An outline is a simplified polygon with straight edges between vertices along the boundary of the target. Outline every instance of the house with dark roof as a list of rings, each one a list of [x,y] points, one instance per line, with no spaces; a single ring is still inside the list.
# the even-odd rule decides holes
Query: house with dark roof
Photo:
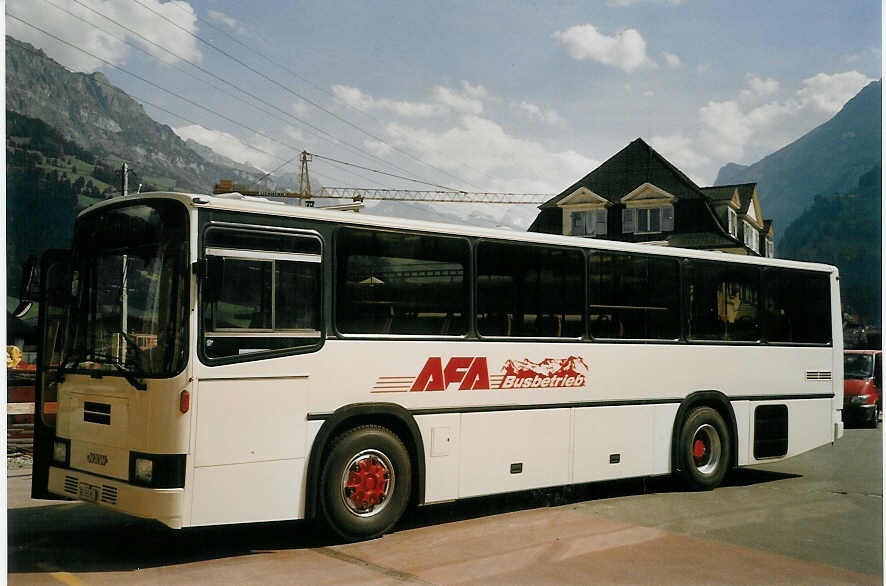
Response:
[[[638,138],[558,195],[539,206],[540,213],[530,227],[530,231],[726,252],[747,255],[774,256],[772,220],[763,219],[756,184],[700,187],[642,140]]]

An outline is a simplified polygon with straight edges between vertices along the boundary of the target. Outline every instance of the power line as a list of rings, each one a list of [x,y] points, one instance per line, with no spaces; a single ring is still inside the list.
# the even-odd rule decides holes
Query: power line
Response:
[[[188,30],[164,15],[154,10],[139,0],[132,0],[150,12],[162,19],[204,44],[210,47],[264,79],[347,125],[373,139],[422,164],[445,174],[462,183],[468,183],[443,170],[426,163],[408,152],[388,143],[383,139],[373,134],[286,86],[261,72],[233,55]],[[390,161],[385,163],[391,165]]]
[[[38,31],[111,67],[129,75],[151,86],[180,99],[193,106],[210,113],[274,142],[286,148],[293,149],[291,145],[285,144],[270,136],[237,121],[212,109],[197,103],[171,90],[165,88],[137,74],[133,73],[71,43],[7,11],[7,16]],[[403,176],[323,156],[314,154],[318,158],[341,165],[356,168],[412,182],[433,186],[450,192],[459,191],[426,181]],[[148,104],[154,107],[183,119],[182,117],[154,104]],[[271,154],[253,147],[266,154]]]
[[[162,91],[180,99],[193,106],[217,116],[229,122],[265,138],[290,150],[296,150],[296,147],[286,144],[266,134],[241,123],[212,109],[197,103],[173,91],[158,85],[143,77],[133,73],[71,43],[7,11],[7,16],[46,35],[107,65]],[[157,105],[144,101],[149,105],[183,119],[187,119]],[[269,155],[275,156],[249,144],[248,146]],[[421,183],[423,181],[405,178],[415,182]],[[196,122],[188,121],[195,125]],[[352,175],[359,176],[351,172]]]
[[[424,181],[401,176],[383,171],[369,168],[323,156],[315,153],[308,153],[317,158],[341,165],[349,166],[384,175],[400,179],[437,187],[446,191],[453,192],[461,191],[455,189]]]
[[[230,40],[257,55],[278,68],[288,73],[297,79],[309,85],[315,89],[329,96],[335,100],[337,96],[325,88],[315,83],[276,60],[255,48],[243,42],[225,30],[216,26],[210,21],[199,16],[194,9],[193,13],[187,11],[179,4],[174,5],[183,13],[194,16],[200,21]],[[380,125],[384,124],[380,120],[366,111],[345,102],[340,102],[347,108],[362,115]],[[419,159],[419,162],[432,169],[442,172],[459,181],[463,180]],[[474,168],[466,163],[458,163],[462,166],[478,173],[489,179],[487,174]]]
[[[408,170],[404,169],[334,136],[330,133],[284,110],[256,95],[219,76],[186,58],[149,39],[136,31],[109,17],[78,0],[72,0],[78,4],[136,36],[166,52],[173,57],[190,65],[200,71],[271,108],[305,126],[317,137],[349,149],[359,155],[382,162],[408,173]],[[281,118],[221,89],[204,81],[208,85],[230,96],[255,108],[265,114],[280,120]],[[102,28],[63,9],[55,6],[60,9],[101,31],[110,34]],[[123,39],[123,42],[147,54],[152,58],[156,59],[156,57],[143,49]],[[51,4],[50,0],[45,0]]]

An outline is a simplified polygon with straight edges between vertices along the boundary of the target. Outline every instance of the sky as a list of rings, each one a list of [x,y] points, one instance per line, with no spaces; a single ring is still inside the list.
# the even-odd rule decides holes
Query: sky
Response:
[[[325,185],[557,194],[639,136],[702,186],[714,184],[719,168],[729,162],[749,164],[784,146],[830,118],[866,84],[881,77],[881,3],[875,0],[731,1],[703,0],[603,0],[592,2],[423,1],[351,2],[196,0],[6,0],[7,34],[39,47],[72,71],[100,72],[144,105],[150,117],[238,162],[246,162],[274,174],[298,172],[298,155],[303,149],[321,156],[311,162],[312,181]],[[46,32],[88,52],[81,52],[50,37]]]

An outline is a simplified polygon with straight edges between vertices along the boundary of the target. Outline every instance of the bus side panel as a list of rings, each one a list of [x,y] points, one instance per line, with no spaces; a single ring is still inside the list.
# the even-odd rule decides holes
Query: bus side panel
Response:
[[[653,468],[653,442],[655,413],[653,405],[641,406],[584,408],[575,410],[574,482],[584,482],[638,476],[649,474]]]
[[[735,417],[738,452],[735,461],[738,466],[748,465],[751,461],[752,427],[753,423],[748,401],[731,401],[733,412]]]
[[[305,459],[300,459],[285,460],[195,468],[194,473],[194,495],[190,525],[195,526],[219,524],[285,520],[296,518],[298,511],[303,510],[301,488],[303,481]]]
[[[464,413],[461,417],[459,498],[567,484],[569,480],[569,453],[571,442],[571,409],[511,411],[488,413]]]
[[[195,397],[196,427],[191,525],[220,523],[265,521],[295,518],[303,510],[301,490],[305,463],[306,410],[308,402],[309,380],[306,375],[301,377],[200,380]]]
[[[788,434],[787,455],[775,459],[788,458],[832,442],[833,438],[832,429],[830,423],[832,419],[832,402],[830,398],[823,399],[752,402],[749,406],[750,423],[749,446],[750,463],[760,463],[773,460],[770,458],[755,459],[753,454],[755,437],[754,413],[756,408],[763,405],[786,405],[788,413]]]
[[[459,495],[459,438],[460,414],[437,414],[415,417],[422,435],[425,454],[425,504],[456,499]]]

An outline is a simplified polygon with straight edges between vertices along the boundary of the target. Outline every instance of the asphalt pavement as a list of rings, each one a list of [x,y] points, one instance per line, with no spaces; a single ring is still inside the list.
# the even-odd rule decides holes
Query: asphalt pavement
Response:
[[[882,430],[851,429],[835,446],[826,446],[783,462],[736,471],[721,488],[707,492],[687,492],[670,477],[625,480],[481,498],[421,508],[409,513],[393,533],[365,543],[339,544],[303,521],[170,530],[158,523],[124,516],[77,502],[31,501],[28,497],[30,478],[26,470],[8,478],[8,567],[10,584],[260,583],[267,584],[419,583],[626,584],[883,584]]]

